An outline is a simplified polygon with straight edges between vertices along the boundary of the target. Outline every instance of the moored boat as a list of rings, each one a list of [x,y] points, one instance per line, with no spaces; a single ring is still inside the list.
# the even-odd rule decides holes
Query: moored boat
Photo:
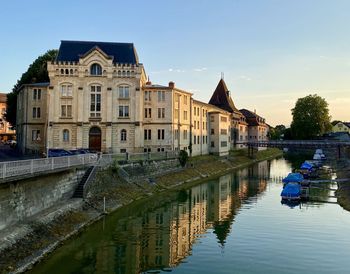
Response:
[[[293,182],[295,183],[287,183],[284,187],[281,193],[281,195],[282,199],[287,200],[300,200],[301,196],[301,187],[299,183]]]

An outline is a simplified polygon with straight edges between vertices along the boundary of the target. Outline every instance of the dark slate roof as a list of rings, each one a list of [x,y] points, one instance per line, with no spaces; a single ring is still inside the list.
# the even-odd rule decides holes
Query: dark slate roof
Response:
[[[349,129],[350,127],[350,122],[344,122],[343,124],[347,126]]]
[[[58,54],[55,61],[68,61],[75,62],[79,61],[79,58],[90,51],[94,48],[98,48],[103,51],[107,55],[113,57],[113,63],[139,64],[137,53],[133,43],[122,43],[104,42],[82,41],[61,41],[61,43]]]
[[[209,102],[209,104],[216,106],[227,111],[231,113],[235,113],[233,112],[239,113],[238,109],[235,106],[232,99],[229,94],[229,91],[224,80],[222,79],[221,78]]]
[[[239,110],[246,118],[246,120],[250,126],[256,126],[262,124],[264,124],[265,119],[258,115],[256,113],[246,109],[241,109]]]

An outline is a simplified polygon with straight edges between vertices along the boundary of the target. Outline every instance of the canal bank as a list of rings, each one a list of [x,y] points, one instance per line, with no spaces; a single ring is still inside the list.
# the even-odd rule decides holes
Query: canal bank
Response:
[[[83,230],[84,228],[102,217],[103,213],[104,199],[106,212],[111,212],[120,207],[142,199],[146,199],[154,195],[161,195],[165,200],[168,194],[165,190],[170,189],[176,189],[181,190],[181,188],[190,184],[198,184],[204,180],[216,177],[235,169],[250,165],[256,162],[277,157],[282,155],[281,151],[273,149],[258,152],[255,159],[251,159],[247,157],[244,150],[232,152],[229,157],[221,158],[214,156],[206,156],[191,158],[187,167],[180,170],[157,177],[151,182],[142,182],[135,184],[130,184],[122,181],[117,175],[114,168],[110,168],[98,174],[95,185],[90,196],[82,206],[73,209],[57,216],[49,221],[42,220],[40,216],[30,224],[31,229],[27,231],[29,233],[17,239],[11,246],[1,251],[0,256],[0,273],[18,273],[30,268],[34,264],[45,258],[45,256],[54,250],[64,241]]]

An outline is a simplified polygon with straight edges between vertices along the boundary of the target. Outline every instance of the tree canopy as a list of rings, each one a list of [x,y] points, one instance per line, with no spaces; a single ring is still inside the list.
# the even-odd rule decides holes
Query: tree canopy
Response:
[[[293,121],[292,119],[291,128],[292,134],[295,139],[311,139],[321,135],[325,133],[331,129],[330,117],[329,113],[328,104],[325,99],[315,94],[298,99],[292,111]]]
[[[23,73],[21,77],[14,86],[11,93],[7,93],[7,106],[6,119],[14,128],[16,124],[17,99],[18,89],[24,84],[29,84],[43,82],[48,82],[49,78],[47,68],[47,62],[55,60],[58,51],[54,49],[53,50],[49,50],[44,54],[38,57],[29,67],[25,73]]]
[[[269,134],[269,139],[274,140],[279,140],[283,138],[285,133],[286,127],[283,125],[279,125],[275,126],[276,127],[270,129]]]

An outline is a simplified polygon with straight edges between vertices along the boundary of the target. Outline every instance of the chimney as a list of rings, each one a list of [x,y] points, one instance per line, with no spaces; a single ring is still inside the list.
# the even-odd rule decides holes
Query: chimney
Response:
[[[152,85],[152,82],[150,80],[149,75],[146,83],[146,85]]]
[[[170,81],[168,85],[170,89],[171,88],[174,89],[175,87],[175,83],[171,81]]]

